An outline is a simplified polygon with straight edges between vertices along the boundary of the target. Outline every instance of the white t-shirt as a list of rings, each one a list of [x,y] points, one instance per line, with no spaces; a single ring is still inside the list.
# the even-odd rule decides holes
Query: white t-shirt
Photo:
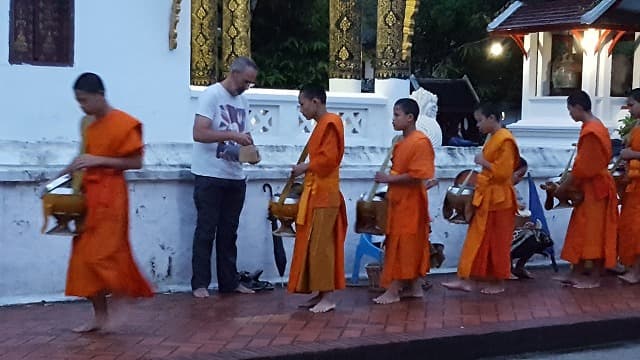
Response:
[[[249,133],[249,105],[244,95],[233,96],[223,87],[221,83],[217,83],[208,87],[200,96],[196,114],[212,119],[212,129],[216,131],[234,131],[244,133]],[[239,146],[234,141],[227,141],[223,143],[207,143],[195,142],[193,149],[191,172],[197,175],[227,179],[245,179],[241,162],[224,160],[218,156],[224,150],[225,146]]]

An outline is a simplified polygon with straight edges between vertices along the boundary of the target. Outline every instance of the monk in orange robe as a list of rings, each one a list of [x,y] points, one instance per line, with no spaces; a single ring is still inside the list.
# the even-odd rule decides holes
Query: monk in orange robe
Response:
[[[421,279],[429,270],[430,249],[428,240],[429,222],[427,191],[424,182],[434,177],[435,169],[433,147],[429,139],[421,132],[416,130],[416,123],[419,113],[419,106],[415,100],[407,98],[396,101],[393,111],[393,128],[403,132],[403,138],[393,147],[391,172],[387,174],[380,172],[375,175],[375,182],[389,184],[386,199],[388,203],[383,273],[381,279],[381,285],[386,288],[386,292],[372,300],[379,304],[388,304],[400,301],[401,295],[418,298],[423,296],[422,283]],[[408,285],[407,293],[401,294],[406,282]]]
[[[584,201],[573,208],[562,252],[561,258],[573,264],[572,272],[565,278],[556,278],[576,288],[591,288],[598,287],[600,283],[599,277],[602,267],[611,268],[615,267],[617,262],[616,243],[616,235],[618,216],[616,187],[608,168],[612,153],[612,149],[608,129],[591,112],[591,101],[587,93],[580,91],[568,97],[567,102],[570,115],[576,122],[583,122],[577,146],[576,158],[571,172],[555,192],[562,198],[570,189],[578,189],[584,196]],[[586,264],[593,264],[593,272],[586,274],[588,270]]]
[[[460,258],[458,269],[458,280],[442,283],[445,287],[454,290],[472,291],[471,279],[489,283],[481,287],[480,292],[486,294],[497,294],[505,291],[504,280],[510,279],[511,269],[510,251],[513,231],[515,226],[515,215],[518,207],[513,186],[513,174],[519,165],[519,152],[514,136],[501,126],[501,112],[491,104],[483,104],[474,113],[479,131],[490,136],[483,147],[482,153],[475,156],[475,163],[482,167],[482,171],[478,175],[472,202],[475,212],[471,220]]]
[[[622,199],[622,205],[619,222],[618,231],[618,249],[620,262],[624,265],[630,267],[629,271],[625,274],[618,277],[629,284],[636,284],[640,282],[640,221],[637,220],[640,218],[640,124],[637,122],[626,140],[626,148],[622,150],[620,155],[622,159],[627,160],[626,169],[626,175],[630,182],[626,187]],[[640,120],[640,88],[636,88],[631,91],[627,101],[627,107],[633,119]]]
[[[76,99],[85,113],[95,119],[83,130],[85,152],[73,160],[71,164],[63,170],[63,174],[83,170],[82,187],[86,203],[86,214],[80,235],[74,237],[68,271],[65,294],[69,296],[87,297],[92,303],[95,317],[88,324],[72,329],[77,332],[86,332],[100,329],[107,323],[108,317],[106,296],[152,297],[153,293],[149,284],[140,273],[133,258],[129,241],[128,202],[128,188],[123,174],[124,170],[141,168],[142,164],[143,146],[140,122],[124,112],[112,108],[105,99],[103,81],[94,73],[84,73],[76,81],[74,85]]]
[[[302,306],[315,313],[331,311],[337,305],[332,299],[332,291],[345,288],[344,261],[344,244],[347,226],[346,208],[339,186],[339,169],[344,151],[344,132],[342,120],[338,115],[326,111],[326,94],[323,88],[307,84],[301,91],[299,97],[300,111],[308,120],[315,119],[317,123],[308,142],[309,161],[292,167],[292,176],[305,175],[304,183],[296,221],[296,238],[288,285],[289,293],[318,293]]]

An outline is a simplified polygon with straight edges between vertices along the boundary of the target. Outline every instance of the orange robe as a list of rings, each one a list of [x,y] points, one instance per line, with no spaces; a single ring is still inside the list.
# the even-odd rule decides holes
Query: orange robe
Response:
[[[561,258],[573,264],[577,264],[582,260],[604,260],[605,267],[610,268],[614,267],[617,261],[616,244],[616,236],[618,212],[618,204],[615,184],[613,178],[607,169],[612,155],[612,149],[608,131],[600,121],[583,124],[580,134],[575,161],[571,172],[575,186],[584,193],[584,201],[573,209],[568,227]]]
[[[515,226],[515,214],[517,210],[517,203],[512,181],[512,176],[519,163],[519,151],[513,135],[507,129],[500,129],[488,139],[482,150],[483,157],[491,164],[491,170],[484,168],[478,176],[472,203],[475,208],[475,212],[469,227],[459,262],[458,275],[462,279],[475,278],[480,280],[501,279],[509,279],[511,270],[510,251],[513,231]]]
[[[129,240],[128,199],[127,184],[122,171],[109,168],[87,168],[83,176],[82,183],[87,209],[82,233],[73,239],[72,250],[68,271],[65,294],[73,296],[90,297],[102,292],[135,297],[148,297],[153,295],[152,289],[139,271],[132,256]],[[143,148],[141,124],[131,116],[119,110],[113,110],[105,116],[90,123],[85,131],[86,154],[110,157],[126,157],[142,154]]]
[[[429,245],[428,241],[429,223],[428,202],[426,190],[423,182],[402,184],[389,184],[386,197],[388,204],[384,263],[381,284],[386,287],[394,280],[411,280],[425,275],[429,270]],[[435,157],[433,147],[429,139],[421,131],[414,131],[395,145],[393,150],[391,174],[407,174],[416,179],[426,180],[434,177],[435,170],[434,159]]]
[[[345,288],[344,261],[344,244],[347,227],[347,220],[345,203],[339,187],[339,169],[344,151],[344,130],[341,118],[337,114],[327,113],[319,119],[308,142],[309,166],[305,175],[304,189],[299,202],[298,216],[296,220],[296,237],[288,285],[289,292],[306,293],[317,291],[330,291]]]
[[[622,205],[618,227],[618,251],[620,262],[627,266],[632,266],[640,254],[640,221],[637,220],[640,218],[640,160],[634,159],[627,162],[626,171],[626,176],[630,182],[626,187],[622,199]],[[640,151],[640,127],[636,126],[630,133],[628,147],[634,151]]]

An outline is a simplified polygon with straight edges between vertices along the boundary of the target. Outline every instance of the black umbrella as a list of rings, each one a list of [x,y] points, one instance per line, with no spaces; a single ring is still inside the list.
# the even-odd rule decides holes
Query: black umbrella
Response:
[[[283,278],[287,262],[286,254],[284,248],[283,244],[282,237],[273,235],[273,231],[277,230],[278,228],[277,218],[269,211],[267,219],[271,222],[273,245],[274,257],[277,268],[280,276]],[[270,201],[273,199],[273,194],[271,184],[265,183],[262,188],[263,188],[263,192],[268,192]]]

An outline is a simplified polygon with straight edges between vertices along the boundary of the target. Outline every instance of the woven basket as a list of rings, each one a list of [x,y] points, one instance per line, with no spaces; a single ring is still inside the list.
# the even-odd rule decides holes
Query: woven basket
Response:
[[[378,263],[369,263],[364,267],[367,273],[369,288],[370,291],[385,291],[380,285],[380,279],[382,270],[382,266]]]

